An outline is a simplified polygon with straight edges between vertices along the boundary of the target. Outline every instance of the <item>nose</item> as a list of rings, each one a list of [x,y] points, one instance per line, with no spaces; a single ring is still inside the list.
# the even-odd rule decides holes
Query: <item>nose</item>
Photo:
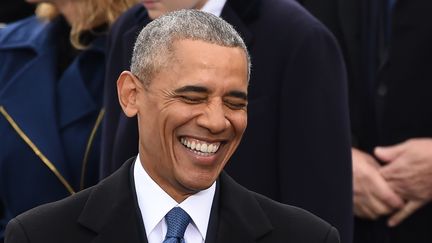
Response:
[[[223,102],[220,100],[216,100],[207,104],[207,105],[203,111],[197,119],[197,121],[198,125],[208,130],[213,134],[217,134],[222,132],[226,130],[230,125],[230,121],[227,119],[225,111]]]

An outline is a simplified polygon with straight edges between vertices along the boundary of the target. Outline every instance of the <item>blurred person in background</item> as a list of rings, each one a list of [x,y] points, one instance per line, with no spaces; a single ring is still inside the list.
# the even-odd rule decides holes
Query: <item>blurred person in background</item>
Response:
[[[300,2],[332,30],[338,38],[343,48],[348,67],[350,90],[351,123],[353,142],[352,156],[353,160],[355,229],[354,242],[363,243],[403,243],[407,242],[426,243],[432,242],[432,165],[432,111],[431,107],[432,73],[431,49],[432,35],[432,1],[418,0],[301,0]]]
[[[46,1],[32,0],[33,3],[39,3],[36,15],[11,24],[0,30],[0,135],[1,139],[0,160],[0,204],[2,215],[0,222],[0,241],[2,241],[5,226],[10,218],[38,205],[63,198],[96,183],[98,179],[98,170],[100,135],[100,125],[104,112],[102,108],[102,93],[105,68],[105,35],[111,25],[120,14],[132,5],[132,0],[58,0]]]
[[[381,23],[377,27],[377,41],[375,51],[375,63],[372,82],[365,82],[363,85],[369,88],[366,93],[371,105],[366,109],[361,121],[376,125],[369,129],[365,127],[355,127],[358,141],[353,152],[354,194],[354,211],[357,217],[355,230],[356,242],[385,243],[403,243],[407,242],[426,243],[432,242],[432,169],[432,97],[430,91],[432,87],[432,46],[432,2],[421,0],[381,1]],[[365,102],[357,99],[356,103]]]

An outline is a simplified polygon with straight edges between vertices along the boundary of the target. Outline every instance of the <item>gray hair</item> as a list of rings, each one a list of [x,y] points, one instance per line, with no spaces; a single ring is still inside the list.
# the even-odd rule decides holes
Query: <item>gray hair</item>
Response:
[[[141,80],[147,86],[155,74],[162,68],[167,66],[169,59],[173,53],[173,43],[178,40],[190,39],[193,40],[199,40],[218,45],[228,47],[234,47],[241,48],[246,53],[248,64],[248,79],[249,81],[251,63],[248,51],[244,42],[240,36],[232,26],[217,16],[202,11],[189,9],[172,12],[154,20],[145,27],[140,33],[135,44],[131,64],[131,72]]]

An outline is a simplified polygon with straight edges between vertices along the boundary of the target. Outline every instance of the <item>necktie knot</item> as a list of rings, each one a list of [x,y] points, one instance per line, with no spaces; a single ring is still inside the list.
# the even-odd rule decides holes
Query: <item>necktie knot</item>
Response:
[[[167,225],[167,233],[165,238],[164,243],[173,242],[184,242],[183,238],[186,229],[191,220],[190,216],[182,209],[179,207],[175,207],[169,211],[166,215],[165,218]]]

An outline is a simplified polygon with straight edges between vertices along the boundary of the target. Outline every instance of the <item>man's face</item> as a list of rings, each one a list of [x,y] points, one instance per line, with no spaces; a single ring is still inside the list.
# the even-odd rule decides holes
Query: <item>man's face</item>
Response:
[[[177,201],[182,201],[188,196],[206,188],[212,185],[239,144],[247,123],[247,60],[246,55],[242,49],[225,47],[200,41],[186,40],[181,40],[174,43],[174,54],[167,68],[162,68],[154,77],[146,89],[142,84],[138,89],[136,99],[138,117],[140,141],[140,157],[147,172],[163,189]]]
[[[207,1],[208,0],[143,0],[142,2],[145,8],[146,8],[151,19],[155,19],[169,12],[182,9],[201,9]]]

